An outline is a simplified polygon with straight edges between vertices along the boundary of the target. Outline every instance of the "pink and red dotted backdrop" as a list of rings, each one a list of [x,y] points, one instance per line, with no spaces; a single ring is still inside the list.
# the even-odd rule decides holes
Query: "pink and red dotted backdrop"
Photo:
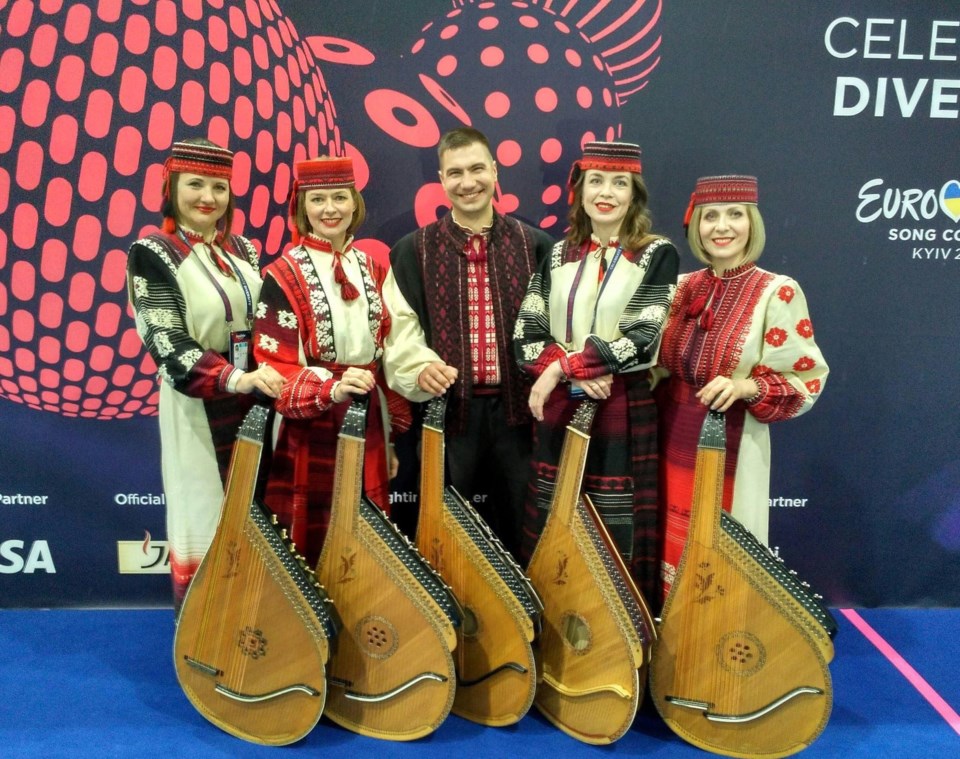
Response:
[[[236,151],[233,189],[238,198],[235,230],[251,238],[268,260],[287,244],[286,205],[293,161],[320,154],[352,154],[361,190],[374,172],[367,205],[395,214],[398,201],[418,225],[433,221],[448,203],[438,182],[390,175],[392,162],[371,168],[367,157],[390,142],[399,149],[433,152],[442,130],[462,123],[496,136],[491,146],[501,172],[495,204],[500,212],[518,214],[558,236],[564,228],[567,172],[585,140],[621,138],[620,105],[644,87],[659,61],[661,1],[596,3],[455,1],[430,21],[410,23],[408,52],[399,60],[382,60],[361,41],[322,35],[312,28],[302,37],[275,0],[0,0],[0,399],[67,416],[114,420],[157,413],[156,370],[134,329],[125,291],[126,250],[133,239],[152,230],[159,220],[162,163],[173,140],[203,135]],[[363,85],[343,94],[361,103],[368,122],[357,125],[350,143],[341,134],[335,104],[319,65],[347,65],[364,67]],[[383,259],[389,249],[381,230],[367,228],[358,246]]]
[[[285,241],[285,205],[293,160],[318,153],[345,151],[336,121],[336,111],[315,57],[275,2],[210,0],[91,0],[87,2],[0,0],[0,351],[0,398],[64,415],[108,419],[154,414],[157,401],[155,368],[134,329],[125,292],[126,251],[131,241],[159,223],[162,163],[173,140],[204,135],[236,152],[233,188],[239,199],[236,230],[252,238],[266,255],[277,254]]]
[[[381,71],[394,85],[372,88],[363,99],[367,116],[384,135],[413,148],[434,148],[443,130],[439,124],[472,126],[495,138],[491,147],[500,170],[501,187],[494,204],[501,213],[519,213],[545,230],[561,235],[567,207],[566,178],[585,141],[621,139],[620,105],[644,88],[659,62],[661,2],[577,3],[487,2],[453,2],[453,9],[424,24],[401,61],[382,62]],[[448,205],[438,182],[425,182],[417,188],[414,203],[416,224],[434,221],[440,209]]]

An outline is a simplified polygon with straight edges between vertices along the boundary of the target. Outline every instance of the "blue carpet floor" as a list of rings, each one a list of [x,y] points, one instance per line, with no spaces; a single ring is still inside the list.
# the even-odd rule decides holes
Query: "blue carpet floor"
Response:
[[[630,732],[612,746],[596,747],[579,743],[557,730],[532,710],[516,727],[485,728],[451,715],[434,734],[413,743],[392,743],[355,735],[324,720],[303,740],[289,747],[264,747],[243,742],[215,728],[194,710],[178,686],[171,661],[173,628],[171,610],[48,611],[0,610],[0,757],[19,759],[101,759],[156,756],[193,759],[263,757],[432,757],[579,756],[708,757],[707,753],[684,743],[666,728],[649,705],[642,710]],[[840,627],[832,669],[835,703],[830,723],[817,741],[800,755],[808,759],[876,759],[880,757],[935,759],[960,756],[960,726],[955,722],[960,705],[960,609],[859,609],[854,615],[870,625],[867,633],[851,624],[850,617],[836,613]],[[871,630],[907,662],[907,677],[878,648]],[[925,684],[941,699],[938,709],[915,686]]]

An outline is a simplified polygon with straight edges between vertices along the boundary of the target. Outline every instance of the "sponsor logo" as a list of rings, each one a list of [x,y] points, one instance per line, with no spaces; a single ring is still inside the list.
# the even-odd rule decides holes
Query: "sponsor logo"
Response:
[[[861,19],[845,16],[833,19],[824,31],[824,46],[830,57],[840,60],[878,61],[879,75],[862,78],[858,76],[837,76],[832,115],[840,117],[866,116],[879,118],[888,117],[911,118],[916,116],[934,119],[957,119],[960,115],[960,79],[954,77],[918,76],[914,73],[918,65],[924,66],[923,72],[941,69],[952,75],[960,56],[960,20],[944,20],[877,18]],[[871,64],[857,63],[858,73]],[[895,62],[910,61],[900,65],[900,70]]]
[[[43,572],[50,574],[57,573],[47,540],[39,540],[28,543],[22,540],[10,539],[0,542],[0,573],[7,574],[23,573],[28,574]]]
[[[884,178],[874,178],[865,182],[859,190],[855,216],[863,224],[887,224],[886,239],[891,242],[916,243],[908,248],[911,260],[937,261],[960,260],[960,204],[960,181],[951,178],[939,186],[901,187],[889,185]]]
[[[158,541],[152,540],[150,533],[146,530],[144,539],[137,541],[117,541],[118,563],[118,569],[120,574],[166,574],[170,572],[170,553],[167,541]]]
[[[20,493],[0,493],[0,505],[46,505],[48,500],[48,495],[32,495]]]

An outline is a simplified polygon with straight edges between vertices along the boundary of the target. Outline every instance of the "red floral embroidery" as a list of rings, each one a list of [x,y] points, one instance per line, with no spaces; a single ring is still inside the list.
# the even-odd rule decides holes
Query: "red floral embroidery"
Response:
[[[799,335],[804,338],[809,338],[813,336],[813,328],[810,319],[802,319],[796,326],[796,330]]]
[[[805,385],[808,391],[812,394],[819,394],[821,389],[821,383],[819,379],[813,379],[806,382]]]
[[[794,363],[793,367],[795,371],[800,372],[807,371],[811,369],[816,365],[813,359],[807,356],[803,356]]]
[[[759,364],[754,367],[750,374],[751,377],[757,377],[772,374],[773,370],[769,367],[765,365]]]
[[[782,346],[785,342],[787,338],[787,334],[786,331],[778,327],[773,327],[765,334],[765,341],[772,346],[777,347]]]
[[[791,302],[795,294],[795,291],[793,287],[785,285],[779,289],[778,293],[778,297],[783,301],[787,303]]]

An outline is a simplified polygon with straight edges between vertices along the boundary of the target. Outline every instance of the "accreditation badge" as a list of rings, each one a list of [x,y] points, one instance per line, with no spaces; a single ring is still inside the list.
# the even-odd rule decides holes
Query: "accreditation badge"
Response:
[[[243,330],[230,332],[230,363],[234,366],[244,371],[248,371],[250,366],[252,335],[252,330]]]

